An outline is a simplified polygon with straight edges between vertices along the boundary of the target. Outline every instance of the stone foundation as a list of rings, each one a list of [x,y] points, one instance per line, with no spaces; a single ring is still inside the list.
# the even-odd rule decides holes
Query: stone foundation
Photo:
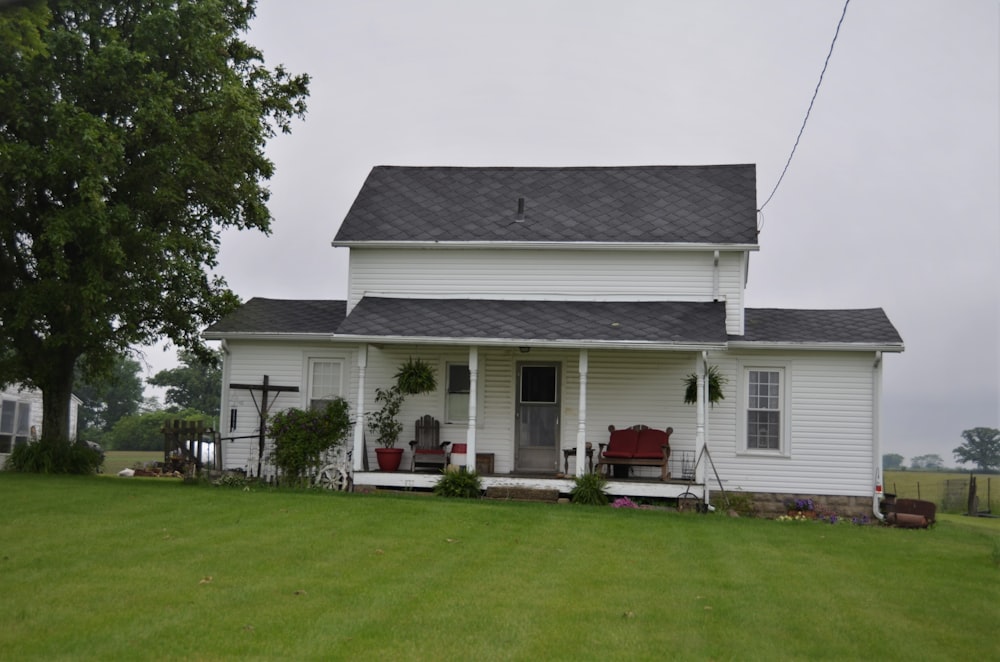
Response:
[[[747,497],[752,500],[759,517],[774,518],[788,513],[787,502],[798,500],[811,499],[814,504],[814,510],[821,514],[833,513],[841,517],[849,517],[872,516],[872,497],[832,495],[789,494],[737,492],[733,494]],[[721,500],[721,492],[713,492],[713,503],[717,499]]]

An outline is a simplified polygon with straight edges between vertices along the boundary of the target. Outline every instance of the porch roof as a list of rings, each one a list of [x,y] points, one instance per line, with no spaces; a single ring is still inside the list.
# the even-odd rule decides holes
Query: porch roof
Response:
[[[216,340],[234,335],[277,335],[284,336],[307,335],[331,335],[346,317],[346,300],[298,300],[272,299],[255,297],[244,303],[237,309],[205,330],[203,337],[209,340]]]
[[[622,346],[660,348],[724,348],[727,339],[725,304],[712,302],[611,302],[460,299],[413,299],[366,297],[359,302],[337,330],[337,338],[349,337],[368,342],[453,342],[508,345],[556,344],[576,346]]]
[[[803,309],[747,308],[745,312],[745,332],[743,336],[729,336],[730,347],[749,346],[816,347],[877,348],[883,351],[903,351],[903,340],[882,308],[855,309]]]

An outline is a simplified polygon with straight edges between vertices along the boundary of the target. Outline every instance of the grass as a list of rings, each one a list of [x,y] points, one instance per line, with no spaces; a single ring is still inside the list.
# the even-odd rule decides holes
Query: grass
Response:
[[[885,490],[902,498],[921,499],[934,502],[941,512],[962,513],[967,511],[968,490],[970,473],[966,472],[916,471],[888,470],[884,472]],[[995,514],[1000,514],[1000,475],[977,474],[977,494],[979,498],[981,511],[989,509]],[[988,505],[988,498],[993,500]]]
[[[9,659],[460,659],[477,660],[664,659],[984,659],[997,657],[996,611],[1000,598],[1000,521],[945,518],[931,531],[745,519],[656,511],[445,499],[409,495],[368,495],[217,488],[166,481],[0,474],[0,656]]]

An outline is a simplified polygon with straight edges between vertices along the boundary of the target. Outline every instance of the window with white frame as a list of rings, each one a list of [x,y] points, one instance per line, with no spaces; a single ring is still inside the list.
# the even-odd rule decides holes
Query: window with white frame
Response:
[[[748,451],[759,450],[781,450],[783,446],[782,432],[784,424],[783,418],[784,370],[779,368],[746,368],[746,447]]]
[[[469,364],[447,363],[446,386],[446,420],[450,423],[463,423],[469,421],[470,375]]]
[[[5,399],[0,402],[0,453],[9,453],[15,445],[25,443],[29,440],[30,426],[31,403]]]
[[[309,361],[309,382],[308,403],[310,410],[323,409],[329,402],[342,395],[342,384],[343,362],[338,359],[312,358]]]

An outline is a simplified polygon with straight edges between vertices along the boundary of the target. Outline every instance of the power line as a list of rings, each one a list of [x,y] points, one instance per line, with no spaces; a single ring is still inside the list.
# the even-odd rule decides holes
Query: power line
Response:
[[[761,206],[758,211],[762,211],[765,206],[769,203],[780,185],[789,167],[798,145],[802,136],[821,85],[836,43],[850,0],[846,0],[833,37],[829,51],[827,55],[817,84],[808,107],[804,120],[787,161],[776,183],[769,196]]]

